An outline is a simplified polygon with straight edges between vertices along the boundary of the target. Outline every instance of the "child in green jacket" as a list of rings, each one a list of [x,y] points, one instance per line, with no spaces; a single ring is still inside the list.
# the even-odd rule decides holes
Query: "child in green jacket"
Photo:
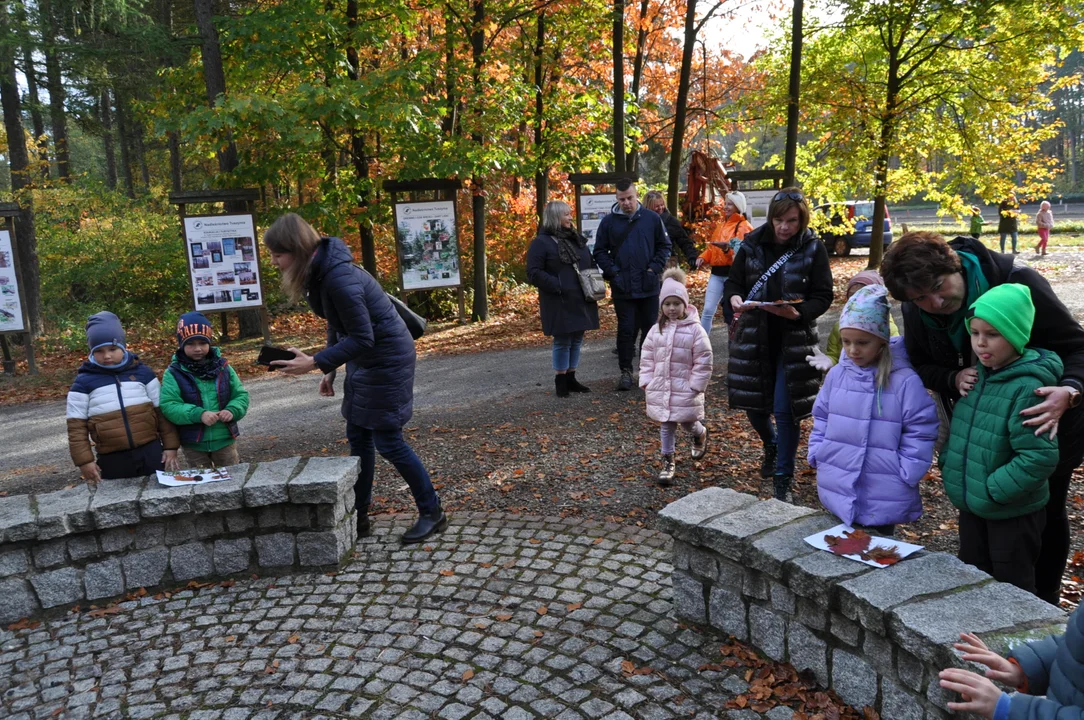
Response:
[[[1035,593],[1035,564],[1039,556],[1046,506],[1049,496],[1048,479],[1058,462],[1058,445],[1046,432],[1038,436],[1032,428],[1024,426],[1021,411],[1040,402],[1035,389],[1056,384],[1063,371],[1062,360],[1049,351],[1027,347],[1036,313],[1028,286],[1008,282],[990,289],[970,306],[966,321],[973,351],[979,362],[976,383],[954,406],[949,439],[939,459],[947,497],[960,511],[959,525],[960,559],[991,574],[996,579]]]
[[[249,405],[249,396],[236,373],[211,343],[213,329],[208,319],[199,312],[190,312],[181,316],[177,326],[178,350],[163,377],[160,405],[164,416],[177,425],[188,468],[220,467],[239,463],[239,458],[235,443],[238,432],[237,422],[244,417]]]
[[[970,233],[973,238],[979,239],[982,233],[982,228],[985,223],[984,218],[982,217],[980,208],[976,206],[971,207],[972,215],[970,221]]]

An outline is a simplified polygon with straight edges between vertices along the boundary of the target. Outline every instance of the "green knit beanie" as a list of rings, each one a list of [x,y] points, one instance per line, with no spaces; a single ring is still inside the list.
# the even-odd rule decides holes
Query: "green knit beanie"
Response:
[[[1032,301],[1030,289],[1025,285],[1013,283],[1006,283],[990,289],[971,305],[967,319],[968,330],[970,331],[971,318],[976,317],[986,321],[1005,337],[1018,353],[1022,354],[1029,341],[1035,317],[1035,309]]]

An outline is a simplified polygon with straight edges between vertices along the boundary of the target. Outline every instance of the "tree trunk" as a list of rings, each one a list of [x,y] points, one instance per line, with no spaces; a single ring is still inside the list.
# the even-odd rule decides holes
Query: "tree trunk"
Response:
[[[167,131],[170,165],[171,192],[181,192],[183,188],[183,158],[181,150],[179,132],[174,130]]]
[[[888,184],[887,173],[894,143],[897,108],[899,100],[900,81],[899,76],[899,62],[896,49],[891,49],[889,55],[889,65],[887,77],[885,114],[882,118],[879,144],[875,166],[874,212],[872,221],[868,269],[879,269],[883,257],[884,225]]]
[[[218,34],[212,19],[212,0],[193,0],[197,27],[202,43],[201,49],[203,69],[208,104],[213,110],[219,96],[226,96],[226,84]],[[226,145],[217,152],[220,172],[224,174],[231,173],[238,165],[237,151],[231,133],[227,132],[225,137]]]
[[[56,40],[58,32],[56,15],[50,0],[41,0],[39,6],[41,17],[43,48],[45,56],[47,88],[50,100],[50,120],[53,132],[54,152],[56,159],[59,178],[67,183],[71,180],[69,142],[66,124],[65,100],[66,94]]]
[[[129,198],[135,199],[134,180],[132,170],[132,162],[130,148],[130,137],[126,95],[114,88],[116,103],[118,140],[120,145],[121,167],[121,174],[125,187],[125,192]]]
[[[644,21],[649,9],[649,0],[641,0],[640,6],[639,27],[637,32],[636,49],[634,59],[631,93],[634,100],[638,102],[640,97],[640,90],[646,53],[646,43],[648,32]],[[639,154],[638,149],[635,145],[629,153],[626,163],[628,170],[637,171]],[[639,118],[638,112],[633,119],[634,124]]]
[[[472,321],[484,321],[488,319],[488,298],[487,265],[485,231],[485,208],[484,179],[476,173],[472,176],[472,212],[474,240],[473,245],[473,261],[474,267],[473,288]],[[474,112],[476,116],[475,129],[472,133],[472,140],[481,151],[484,144],[484,138],[481,129],[481,99],[483,95],[482,74],[484,63],[484,24],[486,19],[485,0],[472,0],[473,14],[470,39],[472,52],[472,79],[476,105]]]
[[[796,157],[799,114],[801,59],[803,36],[803,24],[802,20],[803,6],[803,0],[794,0],[793,6],[792,29],[792,38],[788,97],[787,130],[785,150],[784,185],[789,187],[796,185]]]
[[[361,246],[363,267],[374,277],[378,277],[378,272],[375,249],[375,240],[371,220],[369,216],[370,196],[369,183],[370,173],[369,160],[366,154],[365,139],[363,135],[356,127],[352,127],[350,133],[350,153],[356,185],[357,206],[362,211],[359,215],[359,235]],[[347,0],[346,12],[350,37],[346,51],[348,76],[351,81],[358,82],[360,75],[360,59],[355,45],[358,20],[358,0]]]
[[[38,75],[33,56],[34,41],[30,35],[25,2],[20,0],[15,7],[15,19],[19,28],[22,47],[23,71],[27,88],[28,107],[33,125],[34,141],[40,166],[40,173],[43,179],[48,180],[50,173],[48,142],[38,89]]]
[[[13,54],[0,53],[0,102],[8,144],[8,158],[13,195],[20,205],[20,214],[15,219],[15,235],[14,240],[20,260],[20,285],[26,305],[26,312],[29,319],[31,336],[39,334],[41,330],[41,300],[39,263],[37,253],[30,179],[31,170],[22,121],[19,91]],[[12,28],[5,4],[0,4],[0,37],[9,36]]]
[[[134,143],[137,160],[140,170],[144,193],[149,194],[150,177],[149,170],[146,160],[146,156],[144,142],[144,134],[142,124],[136,123],[134,135]]]
[[[107,186],[111,191],[116,189],[118,176],[117,171],[115,145],[113,130],[111,100],[108,88],[101,90],[98,104],[99,116],[103,131],[103,143],[106,165],[106,176]]]
[[[613,138],[614,172],[622,172],[626,170],[624,110],[624,59],[623,54],[624,32],[624,0],[614,0],[612,43],[613,81]]]
[[[692,60],[696,39],[696,25],[695,20],[696,0],[687,0],[685,19],[683,50],[680,69],[678,93],[675,108],[673,138],[669,164],[667,206],[677,213],[679,205],[678,200],[680,185],[680,173],[683,148],[688,96],[690,84]]]
[[[452,20],[446,16],[445,25],[445,109],[442,121],[442,131],[447,135],[455,135],[458,123],[457,121],[458,99],[455,81],[456,73],[454,66],[454,36],[452,26]]]
[[[548,200],[548,168],[545,163],[543,143],[544,94],[543,89],[544,76],[543,67],[543,56],[545,36],[545,11],[538,12],[536,40],[534,49],[535,65],[534,70],[535,102],[534,137],[536,160],[538,167],[535,178],[536,200],[536,212],[540,221],[545,206]]]

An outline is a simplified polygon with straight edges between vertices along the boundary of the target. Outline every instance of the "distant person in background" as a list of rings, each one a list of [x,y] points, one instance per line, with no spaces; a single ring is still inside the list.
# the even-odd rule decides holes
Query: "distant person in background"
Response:
[[[1037,253],[1043,256],[1047,255],[1047,243],[1049,239],[1050,233],[1054,225],[1054,220],[1051,208],[1051,204],[1047,201],[1043,201],[1036,216],[1036,223],[1038,234],[1040,239],[1035,249]]]
[[[696,268],[709,265],[711,272],[705,296],[704,308],[701,318],[701,325],[709,335],[713,325],[713,317],[722,298],[726,279],[729,275],[736,254],[744,237],[753,230],[750,220],[746,215],[747,203],[745,196],[741,192],[731,191],[726,195],[723,211],[723,216],[714,227],[706,248],[696,261]],[[724,317],[728,326],[732,319],[733,312],[729,304],[723,304]]]
[[[644,197],[644,207],[656,213],[662,218],[665,229],[671,241],[671,255],[670,264],[676,266],[681,258],[678,251],[685,259],[690,269],[697,267],[696,262],[698,251],[694,242],[679,220],[668,211],[665,198],[660,191],[650,191]]]
[[[575,377],[585,331],[599,328],[598,304],[584,295],[578,271],[593,268],[594,264],[585,238],[577,233],[573,224],[571,208],[565,202],[555,201],[547,204],[543,212],[542,224],[527,253],[527,281],[539,288],[539,310],[544,334],[553,337],[552,363],[555,374],[555,393],[557,397],[567,397],[570,392],[581,393],[590,392],[589,388],[579,383]]]
[[[1000,252],[1005,253],[1006,236],[1011,235],[1012,243],[1012,254],[1018,254],[1018,203],[1015,195],[1011,195],[999,204],[999,217],[998,230],[1000,237]]]
[[[972,206],[971,210],[972,214],[970,221],[970,235],[976,240],[980,239],[982,232],[982,228],[985,222],[981,214],[981,209],[977,206]]]

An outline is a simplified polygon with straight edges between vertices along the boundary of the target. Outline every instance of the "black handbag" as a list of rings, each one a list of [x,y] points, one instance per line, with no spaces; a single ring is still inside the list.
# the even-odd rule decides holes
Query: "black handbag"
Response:
[[[388,298],[404,322],[412,338],[416,340],[423,336],[427,328],[427,320],[409,308],[405,302],[399,298],[389,293],[386,293]]]

